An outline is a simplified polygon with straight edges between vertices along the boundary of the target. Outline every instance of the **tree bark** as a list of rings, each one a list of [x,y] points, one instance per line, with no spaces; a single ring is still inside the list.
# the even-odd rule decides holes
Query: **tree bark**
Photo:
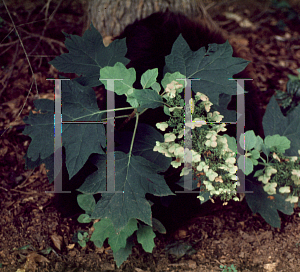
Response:
[[[92,22],[96,29],[101,33],[102,37],[119,35],[127,25],[132,23],[137,19],[142,19],[155,12],[164,11],[167,9],[174,12],[181,12],[190,18],[196,17],[200,14],[200,10],[199,6],[201,5],[199,0],[128,0],[92,0],[88,1],[87,14],[88,20],[84,31],[88,28],[91,22]]]

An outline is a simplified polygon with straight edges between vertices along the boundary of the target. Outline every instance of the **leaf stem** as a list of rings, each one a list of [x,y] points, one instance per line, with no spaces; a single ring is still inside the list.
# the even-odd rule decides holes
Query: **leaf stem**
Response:
[[[129,159],[128,164],[130,164],[130,160],[132,152],[134,141],[135,137],[138,124],[139,114],[140,113],[136,113],[136,119],[135,126],[131,142],[130,149],[128,155],[129,153]]]
[[[127,119],[125,120],[124,121],[121,125],[121,126],[116,130],[121,131],[124,126],[133,118],[134,118],[137,112],[137,108],[135,108],[133,112],[129,115]],[[143,114],[148,108],[146,108],[140,113],[139,114],[139,115]]]
[[[109,118],[105,118],[101,120],[104,121],[104,122],[111,119],[116,118],[114,119],[121,118],[126,118],[127,116],[127,118],[131,115],[124,115],[120,116],[116,116],[112,118],[113,117]]]
[[[102,111],[100,112],[106,112],[115,111],[126,110],[130,109],[134,109],[134,107],[126,107],[124,108],[119,108],[113,109]]]

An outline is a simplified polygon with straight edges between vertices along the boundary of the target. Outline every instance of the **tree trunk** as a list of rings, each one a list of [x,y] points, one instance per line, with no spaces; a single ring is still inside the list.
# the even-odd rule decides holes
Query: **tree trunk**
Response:
[[[90,23],[92,22],[96,29],[101,33],[102,37],[119,35],[127,25],[132,23],[137,19],[141,19],[146,17],[155,12],[164,11],[167,9],[174,12],[181,12],[190,18],[197,17],[200,13],[200,0],[124,0],[89,0],[88,5],[87,14],[88,18],[85,30],[89,27]]]

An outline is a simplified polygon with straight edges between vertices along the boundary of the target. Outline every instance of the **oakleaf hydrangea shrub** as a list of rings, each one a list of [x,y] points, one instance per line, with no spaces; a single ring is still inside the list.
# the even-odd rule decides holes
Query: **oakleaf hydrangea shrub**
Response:
[[[62,124],[62,144],[66,151],[66,165],[71,178],[89,161],[98,169],[87,177],[79,190],[82,194],[78,196],[78,203],[85,213],[78,218],[79,222],[88,223],[95,219],[102,219],[94,224],[95,230],[90,239],[97,247],[101,247],[107,238],[116,262],[119,267],[131,253],[135,237],[146,252],[153,252],[155,231],[165,233],[165,229],[159,221],[151,216],[151,203],[144,197],[148,193],[159,197],[173,195],[162,174],[171,166],[175,168],[182,167],[183,163],[188,163],[191,167],[183,167],[180,174],[182,177],[191,172],[196,182],[195,189],[199,190],[199,204],[219,196],[226,204],[230,199],[239,200],[236,190],[239,184],[236,172],[239,167],[247,175],[254,173],[252,180],[246,179],[247,190],[252,190],[253,194],[246,194],[246,199],[252,211],[260,213],[271,226],[280,227],[280,219],[276,209],[290,215],[293,211],[293,204],[298,202],[300,179],[299,153],[300,145],[300,109],[298,105],[287,117],[283,116],[276,101],[272,97],[263,120],[265,139],[255,135],[253,131],[248,131],[237,141],[246,152],[236,160],[237,143],[235,138],[219,134],[226,132],[226,124],[221,122],[227,110],[223,107],[224,113],[213,109],[213,104],[218,105],[222,93],[234,95],[237,83],[228,80],[228,70],[231,76],[237,73],[247,65],[247,61],[232,57],[232,49],[228,42],[220,45],[212,44],[206,49],[202,48],[195,52],[191,51],[181,35],[177,38],[167,62],[170,71],[178,66],[178,71],[166,73],[161,83],[157,82],[158,70],[154,68],[145,72],[141,77],[140,83],[143,89],[137,89],[132,86],[136,80],[136,72],[134,68],[125,68],[129,60],[125,58],[126,48],[125,40],[116,40],[105,48],[101,36],[91,24],[91,29],[87,30],[82,37],[66,34],[66,46],[70,52],[54,59],[51,64],[63,72],[73,72],[81,76],[71,81],[62,81],[62,121],[81,121],[86,123]],[[106,172],[107,163],[106,148],[106,126],[100,122],[107,122],[106,109],[98,109],[95,93],[92,87],[104,84],[108,92],[113,91],[118,96],[125,95],[130,107],[135,114],[135,130],[117,134],[115,157],[115,192],[105,192],[107,176],[114,174]],[[36,111],[23,120],[29,125],[23,132],[32,138],[26,157],[26,166],[32,168],[44,163],[47,169],[50,183],[54,180],[53,127],[54,101],[41,99],[35,102]],[[202,71],[214,73],[213,79],[206,75],[210,80],[205,81],[205,89],[199,84],[192,85],[193,95],[188,103],[191,109],[193,124],[185,124],[184,113],[186,105],[182,95],[185,87],[185,81],[180,79],[195,77]],[[140,115],[147,114],[147,108],[155,109],[162,106],[169,120],[164,122],[157,120],[156,128],[143,124],[139,124]],[[184,149],[184,132],[187,125],[192,127],[192,150]],[[176,60],[185,64],[189,63],[189,69],[180,69]],[[116,79],[113,89],[104,79]],[[93,196],[99,192],[103,193],[98,203]],[[225,76],[219,68],[221,63],[226,71]],[[183,55],[178,55],[179,47]],[[259,164],[260,170],[254,170]],[[80,237],[87,241],[89,237]],[[174,67],[170,60],[174,59]],[[114,109],[118,112],[122,109]]]

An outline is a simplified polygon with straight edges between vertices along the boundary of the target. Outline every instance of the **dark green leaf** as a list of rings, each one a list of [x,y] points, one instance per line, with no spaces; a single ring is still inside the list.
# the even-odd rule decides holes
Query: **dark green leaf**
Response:
[[[152,251],[155,246],[154,239],[156,236],[154,232],[153,231],[152,227],[143,225],[140,225],[137,232],[137,239],[140,244],[142,244],[143,249],[147,252],[150,253],[152,253]]]
[[[237,83],[233,80],[229,80],[235,74],[243,70],[249,62],[243,59],[232,57],[233,50],[228,41],[223,44],[218,45],[216,44],[210,44],[207,52],[204,47],[201,48],[197,51],[193,52],[189,47],[187,43],[181,35],[181,33],[173,45],[171,54],[166,57],[166,64],[164,72],[179,72],[189,78],[200,78],[200,80],[194,80],[192,84],[193,88],[192,89],[195,93],[200,92],[208,95],[212,103],[218,105],[219,103],[219,97],[220,93],[225,93],[231,95],[237,94]]]
[[[135,89],[133,93],[133,95],[137,100],[140,106],[146,108],[156,108],[164,104],[161,96],[157,93],[157,91],[149,89],[145,89],[139,90],[140,89]]]
[[[167,185],[162,175],[157,174],[157,165],[139,156],[130,156],[116,150],[115,155],[115,173],[108,173],[108,176],[115,174],[115,187],[116,193],[103,193],[101,198],[98,202],[91,218],[108,218],[112,221],[117,233],[126,226],[130,218],[136,218],[151,226],[152,226],[151,213],[151,207],[149,203],[145,198],[145,194],[148,193],[159,196],[169,195],[173,194]],[[98,170],[87,178],[84,184],[79,189],[81,192],[94,194],[100,191],[106,191],[106,156],[102,155],[98,155],[94,163],[97,166]]]
[[[291,142],[290,149],[285,152],[285,155],[290,156],[298,156],[298,152],[297,152],[300,148],[300,104],[286,117],[284,117],[276,100],[274,96],[273,96],[270,101],[267,107],[266,112],[263,118],[263,124],[265,136],[278,134],[281,136],[286,136]]]
[[[92,153],[105,154],[101,147],[106,148],[106,138],[104,125],[100,123],[102,119],[103,112],[99,111],[97,104],[95,93],[92,88],[84,87],[73,81],[62,81],[62,121],[74,121],[74,123],[62,125],[62,141],[66,151],[66,163],[69,175],[71,179],[83,166]],[[76,123],[76,121],[89,122],[89,123]]]
[[[245,197],[249,206],[253,213],[259,213],[263,217],[265,221],[273,227],[280,228],[281,224],[280,218],[277,211],[278,210],[285,214],[292,215],[293,211],[294,204],[289,202],[285,201],[286,197],[281,195],[277,193],[270,198],[269,196],[263,189],[260,185],[256,185],[248,181],[247,186],[247,191],[253,191],[253,193],[246,193]]]
[[[50,63],[60,71],[67,73],[75,73],[78,75],[83,75],[85,79],[80,79],[81,83],[85,82],[85,86],[89,86],[91,87],[100,85],[99,78],[99,73],[100,69],[106,66],[112,66],[119,61],[125,65],[130,61],[124,57],[127,51],[125,39],[113,41],[108,47],[104,46],[102,37],[91,23],[91,29],[87,30],[82,37],[76,35],[66,34],[67,40],[66,38],[65,44],[69,52],[57,57],[53,60]]]
[[[137,156],[141,156],[150,161],[156,164],[158,168],[162,171],[166,171],[169,167],[171,163],[172,159],[165,156],[159,152],[153,151],[156,141],[164,142],[164,138],[162,134],[152,127],[146,124],[142,123],[138,125],[133,147],[133,155]],[[118,143],[121,145],[114,150],[118,151],[122,151],[125,153],[129,152],[131,142],[133,134],[132,132],[123,132],[119,134],[119,138]]]

